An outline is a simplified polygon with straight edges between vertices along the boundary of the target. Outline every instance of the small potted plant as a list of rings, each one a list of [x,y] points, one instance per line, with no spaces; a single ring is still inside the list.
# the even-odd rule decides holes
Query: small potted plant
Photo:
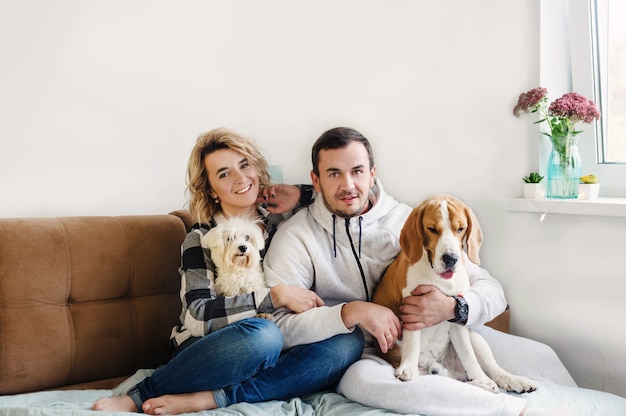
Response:
[[[580,182],[578,185],[579,199],[593,200],[598,198],[599,190],[599,185],[597,177],[592,174],[587,175],[580,177]]]
[[[534,199],[543,195],[543,191],[541,183],[545,176],[541,176],[538,172],[531,172],[529,175],[522,178],[524,182],[523,186],[524,198]]]

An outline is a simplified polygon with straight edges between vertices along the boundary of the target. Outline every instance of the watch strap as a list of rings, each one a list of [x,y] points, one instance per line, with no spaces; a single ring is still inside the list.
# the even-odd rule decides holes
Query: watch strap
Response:
[[[468,304],[464,297],[460,294],[452,297],[456,300],[455,313],[455,318],[449,320],[449,322],[463,324],[467,323],[469,310]]]

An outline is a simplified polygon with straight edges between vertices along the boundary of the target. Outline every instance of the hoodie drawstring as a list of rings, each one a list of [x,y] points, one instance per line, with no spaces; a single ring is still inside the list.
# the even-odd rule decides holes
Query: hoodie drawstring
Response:
[[[361,251],[362,233],[362,225],[363,217],[361,216],[359,216],[359,259],[361,256]]]
[[[333,220],[333,241],[334,257],[336,258],[337,253],[336,242],[336,215],[333,214],[332,216]]]
[[[361,236],[362,234],[361,229],[362,217],[359,217],[359,254],[357,255],[350,232],[350,219],[346,217],[345,222],[346,232],[348,236],[351,245],[352,251],[358,266],[361,276],[364,288],[367,302],[371,300],[367,283],[362,265],[360,261],[361,243]]]

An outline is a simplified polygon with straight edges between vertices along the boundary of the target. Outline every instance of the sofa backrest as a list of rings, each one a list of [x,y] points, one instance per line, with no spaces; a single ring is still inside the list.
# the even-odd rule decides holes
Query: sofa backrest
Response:
[[[0,395],[55,388],[130,375],[138,368],[153,368],[166,362],[170,356],[169,333],[180,315],[179,286],[180,246],[186,234],[185,220],[174,215],[87,217],[0,219]]]

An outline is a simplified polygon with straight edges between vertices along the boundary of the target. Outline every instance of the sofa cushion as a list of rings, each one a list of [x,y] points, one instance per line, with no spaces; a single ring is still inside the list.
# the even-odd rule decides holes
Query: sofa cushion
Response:
[[[140,368],[153,368],[167,361],[171,352],[168,340],[171,327],[177,323],[180,312],[179,285],[180,246],[187,232],[181,219],[174,215],[89,217],[0,219],[0,395],[61,387],[73,384],[86,383],[128,375]]]

